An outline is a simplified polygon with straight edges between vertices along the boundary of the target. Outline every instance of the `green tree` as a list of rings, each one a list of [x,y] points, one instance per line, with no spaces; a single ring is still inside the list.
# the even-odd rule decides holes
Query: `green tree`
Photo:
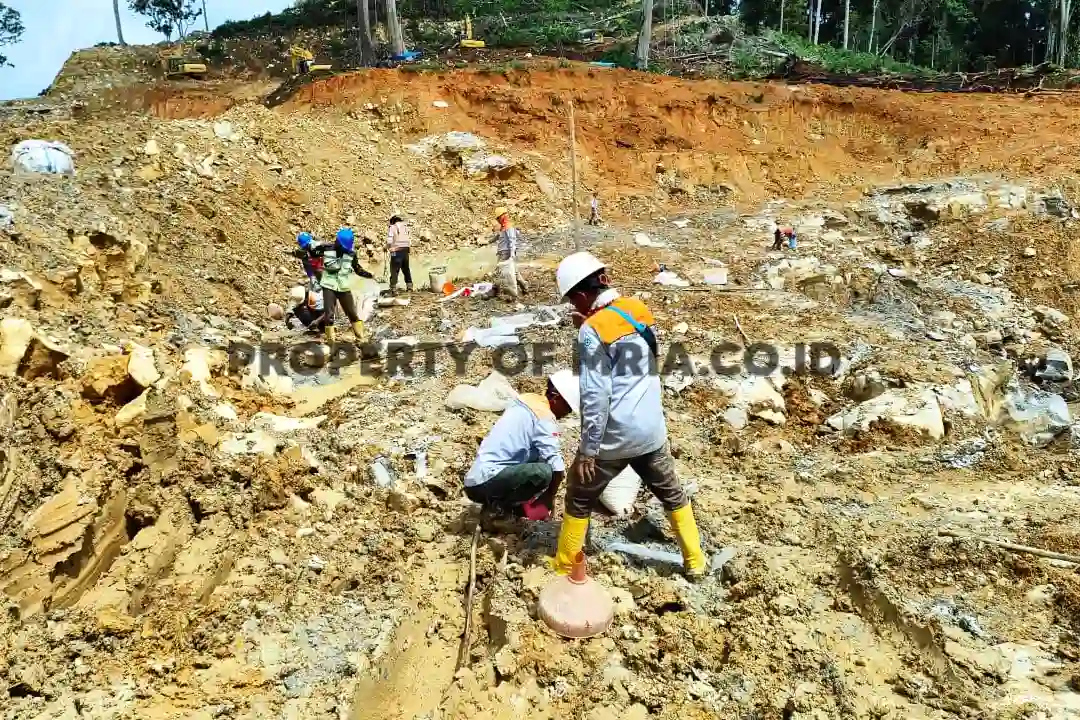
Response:
[[[21,21],[20,13],[16,10],[0,2],[0,47],[18,42],[22,35],[24,27]],[[0,53],[0,68],[8,64],[6,56]]]
[[[202,10],[195,7],[194,0],[130,0],[130,8],[135,12],[147,18],[146,26],[163,34],[167,40],[172,38],[173,32],[177,32],[178,38],[183,39],[194,23],[202,14]]]

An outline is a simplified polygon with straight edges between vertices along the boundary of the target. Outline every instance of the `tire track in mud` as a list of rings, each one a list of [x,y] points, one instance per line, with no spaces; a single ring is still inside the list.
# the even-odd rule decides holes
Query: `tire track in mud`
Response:
[[[887,642],[911,658],[911,662],[940,684],[940,697],[921,696],[915,699],[929,706],[963,715],[980,704],[973,684],[965,674],[961,673],[945,653],[944,644],[933,627],[920,623],[903,611],[874,577],[865,560],[861,558],[857,549],[846,549],[839,553],[836,563],[839,589],[848,597],[860,616]],[[914,688],[895,687],[896,692],[909,696]]]

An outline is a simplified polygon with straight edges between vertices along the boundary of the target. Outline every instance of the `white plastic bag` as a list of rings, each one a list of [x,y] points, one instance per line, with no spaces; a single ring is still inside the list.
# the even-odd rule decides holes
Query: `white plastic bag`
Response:
[[[19,143],[13,147],[11,155],[16,168],[35,173],[41,173],[75,175],[74,161],[74,151],[64,143],[39,140],[27,140]]]
[[[711,270],[705,273],[704,278],[704,282],[709,285],[728,285],[728,269],[723,267]]]
[[[498,326],[490,328],[477,328],[471,327],[466,330],[461,338],[463,343],[476,342],[480,347],[491,348],[515,345],[520,344],[520,339],[516,334],[516,329],[511,326]]]
[[[513,297],[517,299],[519,292],[516,269],[516,261],[512,258],[498,263],[498,276],[500,280],[500,285]]]
[[[518,395],[505,376],[494,371],[475,387],[465,384],[458,385],[452,389],[445,401],[445,405],[452,410],[467,407],[482,411],[499,412],[505,410]]]
[[[686,280],[680,277],[676,273],[669,271],[663,271],[658,273],[654,279],[654,283],[674,287],[687,287],[691,284]]]
[[[600,496],[600,502],[612,513],[618,517],[628,515],[632,510],[643,481],[634,470],[628,465],[625,469],[612,479]]]

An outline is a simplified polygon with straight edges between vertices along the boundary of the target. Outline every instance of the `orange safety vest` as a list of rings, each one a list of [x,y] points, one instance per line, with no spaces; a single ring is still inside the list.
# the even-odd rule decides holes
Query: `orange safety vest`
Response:
[[[619,297],[609,305],[602,308],[590,315],[586,322],[597,334],[602,342],[606,345],[610,345],[619,339],[638,332],[636,328],[621,315],[617,312],[609,311],[613,307],[618,308],[644,326],[649,327],[655,323],[655,318],[647,306],[639,299],[627,297]]]
[[[534,393],[524,393],[518,397],[540,420],[547,420],[556,421],[554,414],[550,409],[550,405],[545,397]]]

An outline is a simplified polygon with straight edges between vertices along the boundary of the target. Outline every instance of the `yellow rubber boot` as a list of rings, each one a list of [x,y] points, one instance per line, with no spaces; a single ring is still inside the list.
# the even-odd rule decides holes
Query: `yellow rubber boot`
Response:
[[[549,560],[549,565],[553,571],[560,575],[568,575],[573,566],[576,556],[583,548],[589,523],[589,518],[580,519],[564,514],[560,530],[556,555]]]
[[[364,329],[364,321],[358,320],[352,324],[352,328],[358,342],[363,342],[366,340]]]
[[[707,558],[701,548],[700,537],[693,514],[692,505],[688,504],[669,514],[669,519],[678,541],[683,556],[685,574],[690,578],[702,578],[706,573]]]
[[[332,326],[327,326],[324,330],[326,340],[328,344],[332,345],[336,344],[337,340],[336,333],[336,328]]]

